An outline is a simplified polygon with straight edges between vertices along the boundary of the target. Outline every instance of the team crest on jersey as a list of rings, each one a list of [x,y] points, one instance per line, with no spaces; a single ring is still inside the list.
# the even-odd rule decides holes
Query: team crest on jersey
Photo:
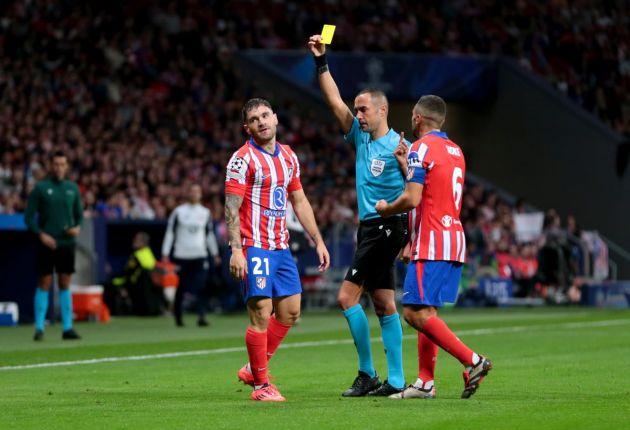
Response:
[[[281,210],[284,209],[286,201],[286,196],[285,191],[283,187],[277,187],[274,189],[273,196],[273,209],[277,210]]]
[[[256,285],[260,290],[265,289],[266,285],[266,278],[264,277],[257,277],[256,280]]]
[[[451,226],[453,222],[452,217],[448,215],[444,215],[441,220],[443,225],[447,228],[451,227]]]
[[[244,184],[246,179],[247,164],[243,158],[237,157],[233,157],[229,163],[227,167],[227,171],[226,175],[228,180],[233,179],[237,181],[242,184]]]
[[[370,170],[373,176],[377,177],[381,175],[383,173],[385,165],[386,162],[384,160],[374,159],[373,158],[371,165]]]

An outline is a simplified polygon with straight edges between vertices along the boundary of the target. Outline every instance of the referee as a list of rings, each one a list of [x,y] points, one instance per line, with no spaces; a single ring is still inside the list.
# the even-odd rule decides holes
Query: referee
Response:
[[[384,93],[376,89],[367,89],[360,92],[354,100],[355,116],[343,100],[329,70],[325,54],[325,47],[319,34],[310,37],[308,44],[314,57],[320,86],[325,99],[345,134],[345,139],[356,149],[356,185],[360,224],[357,239],[357,248],[352,263],[338,293],[338,302],[348,323],[359,358],[359,372],[351,387],[341,394],[345,397],[374,396],[388,396],[401,392],[405,387],[402,359],[402,327],[395,303],[394,262],[406,241],[406,227],[402,217],[398,216],[383,218],[376,212],[375,205],[378,200],[394,201],[404,190],[405,178],[393,154],[400,141],[405,139],[388,126],[388,102]],[[373,364],[368,319],[359,301],[364,291],[369,294],[380,323],[388,368],[388,378],[382,384]]]
[[[57,150],[52,157],[52,174],[47,178],[37,183],[29,196],[25,213],[25,223],[31,231],[38,235],[39,240],[37,265],[38,283],[34,299],[35,317],[35,341],[42,341],[44,337],[44,323],[49,301],[49,291],[52,284],[52,273],[56,271],[59,290],[59,301],[63,326],[62,340],[81,339],[73,328],[72,298],[70,289],[71,277],[74,272],[76,239],[80,232],[80,228],[83,218],[83,210],[79,189],[76,183],[65,178],[69,167],[67,158],[63,152]]]
[[[201,186],[194,184],[189,187],[188,202],[177,207],[170,215],[162,247],[162,260],[168,263],[170,254],[172,253],[174,263],[179,266],[179,272],[180,282],[176,292],[174,306],[174,314],[176,325],[180,327],[184,326],[182,315],[183,311],[183,292],[189,292],[197,296],[198,327],[208,326],[205,316],[205,309],[207,298],[205,292],[209,269],[208,252],[212,255],[214,266],[220,266],[221,260],[213,228],[212,215],[209,209],[200,204],[202,193]]]

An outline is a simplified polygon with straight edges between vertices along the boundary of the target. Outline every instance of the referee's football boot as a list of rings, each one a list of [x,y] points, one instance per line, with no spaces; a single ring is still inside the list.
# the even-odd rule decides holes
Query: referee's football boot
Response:
[[[36,330],[33,339],[35,341],[43,341],[44,339],[44,332],[41,330]]]
[[[377,373],[375,373],[375,377],[371,377],[366,373],[362,371],[359,371],[357,376],[354,381],[351,387],[342,393],[342,397],[360,397],[365,396],[371,391],[375,390],[381,386],[381,382]]]
[[[62,339],[65,340],[77,340],[81,339],[81,338],[77,332],[73,329],[68,329],[70,330],[63,331],[62,335]]]
[[[410,385],[400,392],[389,396],[389,398],[394,399],[434,399],[436,396],[436,391],[432,380],[425,383],[419,378],[415,383]]]
[[[383,384],[379,387],[375,389],[368,392],[367,396],[373,396],[388,397],[397,394],[401,393],[405,388],[397,388],[389,384],[388,380],[385,380]]]
[[[470,398],[476,391],[480,383],[492,368],[493,366],[492,362],[481,355],[478,362],[474,365],[467,368],[463,373],[463,377],[465,385],[464,391],[462,393],[461,398]]]

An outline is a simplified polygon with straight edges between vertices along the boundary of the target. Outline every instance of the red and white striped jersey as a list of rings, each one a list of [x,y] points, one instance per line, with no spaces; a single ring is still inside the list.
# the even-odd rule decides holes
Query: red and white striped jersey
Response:
[[[434,131],[426,134],[412,144],[408,157],[408,181],[423,184],[422,197],[419,205],[409,212],[409,225],[412,260],[436,260],[465,262],[466,244],[463,226],[459,218],[461,207],[465,169],[465,160],[462,150],[442,132]]]
[[[300,178],[300,169],[297,156],[289,146],[277,143],[275,153],[271,154],[267,152],[250,139],[237,151],[233,154],[227,166],[225,192],[243,197],[243,201],[239,213],[242,243],[244,247],[254,247],[273,250],[278,249],[288,249],[289,234],[286,226],[287,198],[289,193],[302,189]]]

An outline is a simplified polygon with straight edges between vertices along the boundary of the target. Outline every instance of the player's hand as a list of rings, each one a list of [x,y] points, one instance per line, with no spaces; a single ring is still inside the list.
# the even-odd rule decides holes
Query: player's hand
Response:
[[[57,249],[57,244],[55,239],[51,236],[47,234],[42,232],[39,237],[40,237],[41,242],[47,247],[53,250]]]
[[[325,46],[326,45],[321,42],[321,35],[314,35],[310,37],[308,42],[308,46],[314,56],[318,57],[324,55],[326,50]]]
[[[380,200],[376,203],[375,207],[376,211],[383,217],[387,217],[388,216],[387,211],[388,202],[384,200]]]
[[[405,171],[407,170],[407,166],[408,148],[405,142],[404,137],[404,132],[400,132],[400,139],[399,143],[395,149],[393,153],[397,161],[401,167]]]
[[[233,279],[240,281],[244,279],[247,272],[247,262],[242,250],[238,249],[232,251],[232,255],[230,258],[229,269],[230,267],[230,273]]]
[[[398,257],[401,262],[405,263],[409,263],[409,262],[411,258],[411,244],[408,242],[401,250]]]
[[[320,263],[318,268],[319,272],[323,272],[327,270],[330,264],[330,256],[328,251],[323,240],[320,240],[316,247],[316,251],[318,255]]]
[[[66,230],[66,234],[72,237],[77,237],[80,233],[80,226],[76,226]]]

